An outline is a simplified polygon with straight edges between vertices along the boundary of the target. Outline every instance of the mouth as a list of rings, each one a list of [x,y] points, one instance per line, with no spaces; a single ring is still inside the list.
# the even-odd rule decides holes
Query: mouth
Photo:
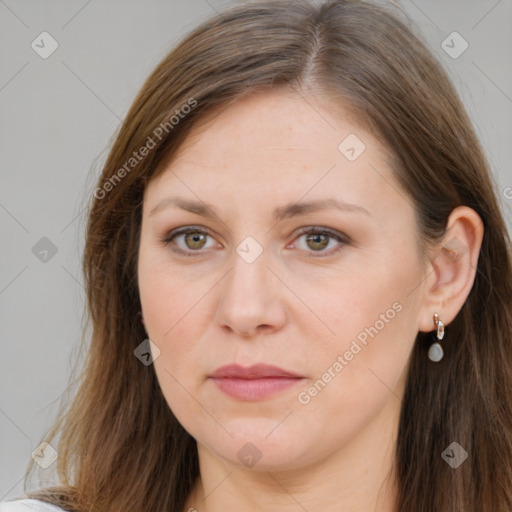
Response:
[[[258,401],[263,400],[282,392],[296,385],[304,380],[304,377],[294,373],[275,366],[260,364],[249,367],[244,367],[237,365],[230,365],[224,366],[218,369],[209,377],[214,383],[220,391],[232,398],[243,401]]]

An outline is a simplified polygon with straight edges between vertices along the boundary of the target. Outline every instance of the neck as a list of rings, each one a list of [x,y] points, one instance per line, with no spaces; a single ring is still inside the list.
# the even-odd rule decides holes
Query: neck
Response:
[[[342,447],[331,452],[325,457],[308,466],[290,467],[286,470],[262,470],[242,468],[220,458],[206,446],[198,443],[200,473],[193,491],[187,501],[184,512],[215,512],[226,510],[297,512],[301,510],[311,512],[319,511],[370,512],[395,512],[394,501],[396,497],[395,452],[400,404],[399,400],[392,399],[388,405],[394,409],[394,415],[383,409],[378,417]]]

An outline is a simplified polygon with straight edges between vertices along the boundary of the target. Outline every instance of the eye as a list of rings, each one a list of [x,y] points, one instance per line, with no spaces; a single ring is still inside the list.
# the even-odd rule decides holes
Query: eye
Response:
[[[327,228],[315,227],[307,227],[299,229],[299,235],[294,241],[298,241],[297,246],[300,249],[309,252],[308,256],[317,256],[312,253],[320,253],[319,256],[325,256],[334,254],[350,241],[349,237],[340,233],[335,232]]]
[[[205,230],[188,226],[190,227],[181,228],[166,235],[162,242],[165,246],[170,245],[172,251],[189,256],[195,256],[194,252],[198,254],[205,251],[200,251],[203,249],[207,249],[215,246],[216,244],[211,235]],[[208,243],[209,237],[212,241],[209,246]]]
[[[294,241],[286,247],[292,249],[297,248],[308,253],[307,256],[329,256],[335,253],[350,242],[350,238],[344,234],[336,232],[328,228],[309,226],[300,229]],[[198,256],[206,251],[202,250],[221,246],[215,240],[209,232],[199,227],[187,226],[170,232],[161,241],[164,246],[170,246],[171,251],[187,256]]]

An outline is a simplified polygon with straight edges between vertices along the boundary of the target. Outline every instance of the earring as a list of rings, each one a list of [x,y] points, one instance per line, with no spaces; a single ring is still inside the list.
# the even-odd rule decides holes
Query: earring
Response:
[[[428,352],[428,356],[431,361],[435,362],[439,362],[443,358],[444,354],[443,350],[439,342],[444,337],[445,327],[438,314],[439,313],[434,313],[433,319],[436,329],[437,341],[431,345]]]

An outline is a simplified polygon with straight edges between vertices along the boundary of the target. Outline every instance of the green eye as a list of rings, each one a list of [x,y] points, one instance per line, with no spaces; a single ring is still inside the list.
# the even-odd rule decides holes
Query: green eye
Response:
[[[206,243],[206,239],[207,235],[205,233],[197,232],[190,232],[185,234],[184,240],[187,247],[194,250],[201,249]]]
[[[297,248],[308,256],[315,256],[319,257],[332,255],[346,245],[350,243],[350,238],[344,234],[336,232],[326,228],[312,226],[306,227],[300,229],[294,241],[289,248],[293,249]],[[202,250],[215,247],[216,243],[215,239],[206,231],[200,228],[189,227],[179,229],[168,234],[162,241],[164,246],[171,245],[170,249],[174,252],[187,256],[198,256],[206,254],[208,251]]]
[[[333,254],[349,243],[350,241],[349,237],[340,233],[331,230],[327,228],[315,227],[307,227],[299,229],[299,234],[296,239],[297,243],[297,247],[305,252],[310,256],[329,256]]]
[[[316,233],[310,234],[306,237],[306,242],[310,248],[316,251],[324,249],[329,243],[330,235],[322,233]]]
[[[215,241],[209,233],[199,228],[186,227],[169,233],[162,241],[164,246],[170,245],[172,251],[188,256],[194,256],[202,254],[207,251],[201,251],[203,249],[215,246]],[[209,243],[208,239],[212,240]]]

